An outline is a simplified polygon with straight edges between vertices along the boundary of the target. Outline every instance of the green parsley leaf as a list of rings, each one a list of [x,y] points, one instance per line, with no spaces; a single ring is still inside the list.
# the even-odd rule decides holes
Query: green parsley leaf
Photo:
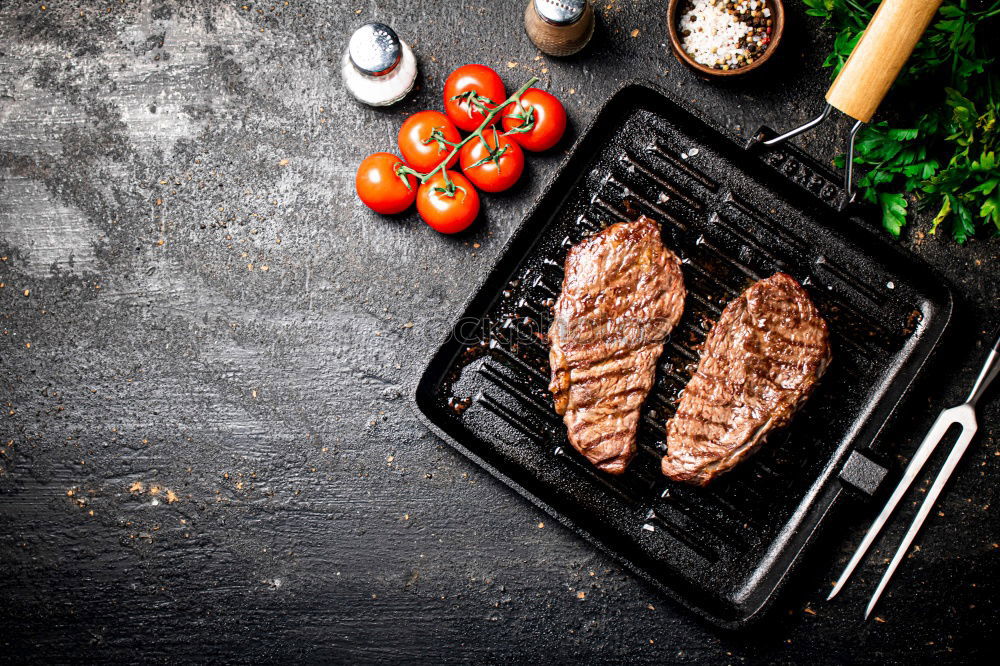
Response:
[[[907,202],[902,194],[881,193],[877,196],[882,213],[882,222],[884,227],[894,236],[899,236],[902,227],[906,224]]]
[[[931,234],[945,223],[955,241],[963,243],[978,233],[1000,235],[1000,125],[1000,69],[995,35],[1000,34],[1000,0],[945,0],[894,86],[922,103],[902,110],[892,126],[885,121],[866,126],[859,132],[855,147],[855,163],[868,168],[856,181],[862,198],[880,206],[883,226],[896,237],[908,220],[907,193],[915,199],[918,207],[934,206],[939,210],[932,223]],[[879,0],[803,0],[809,15],[819,17],[837,31],[832,52],[824,63],[837,75],[879,5]],[[842,156],[834,163],[843,166]]]

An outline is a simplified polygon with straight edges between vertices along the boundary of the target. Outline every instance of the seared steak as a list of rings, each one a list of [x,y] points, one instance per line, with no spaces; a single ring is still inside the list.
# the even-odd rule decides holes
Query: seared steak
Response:
[[[549,330],[551,385],[556,411],[564,417],[570,443],[600,469],[615,475],[624,471],[635,452],[635,439],[640,409],[652,385],[657,361],[665,339],[682,315],[685,293],[679,258],[662,244],[658,224],[643,216],[637,221],[614,224],[571,248],[566,258],[563,288],[554,308],[554,322]]]
[[[756,450],[769,432],[788,423],[792,415],[806,399],[831,359],[827,325],[801,286],[788,274],[778,273],[753,285],[726,307],[705,341],[697,370],[684,390],[675,415],[667,424],[667,454],[662,461],[662,471],[669,478],[702,486],[733,467]]]

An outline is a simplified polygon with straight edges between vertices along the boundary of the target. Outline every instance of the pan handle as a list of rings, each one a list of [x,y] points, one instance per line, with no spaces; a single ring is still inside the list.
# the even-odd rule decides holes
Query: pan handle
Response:
[[[865,124],[869,121],[907,60],[941,4],[943,0],[883,0],[843,68],[826,94],[826,101],[835,108]]]

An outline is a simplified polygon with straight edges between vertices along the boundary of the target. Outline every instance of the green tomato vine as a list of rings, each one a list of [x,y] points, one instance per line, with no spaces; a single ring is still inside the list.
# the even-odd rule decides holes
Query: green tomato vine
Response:
[[[397,175],[408,189],[412,189],[407,176],[414,176],[424,185],[434,174],[440,171],[445,179],[445,187],[435,187],[435,191],[448,196],[454,196],[458,190],[465,190],[460,186],[456,186],[449,177],[446,166],[462,147],[471,140],[480,139],[491,154],[475,165],[499,158],[507,149],[490,149],[489,144],[483,136],[483,131],[491,126],[494,119],[509,106],[513,104],[517,109],[521,109],[521,96],[540,79],[532,76],[528,81],[502,103],[493,107],[487,105],[493,101],[480,95],[474,90],[457,95],[452,99],[461,99],[486,114],[483,121],[478,128],[459,142],[450,142],[444,136],[440,128],[435,128],[429,137],[422,141],[426,144],[437,142],[440,150],[450,145],[451,149],[433,170],[425,173],[420,172],[400,162],[395,169]],[[522,119],[522,124],[504,133],[506,135],[530,131],[534,125],[534,110],[531,106],[526,113],[514,113],[510,117]]]

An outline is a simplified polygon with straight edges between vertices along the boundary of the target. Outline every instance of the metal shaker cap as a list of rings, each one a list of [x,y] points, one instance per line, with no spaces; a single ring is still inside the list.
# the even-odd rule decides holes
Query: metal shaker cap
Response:
[[[356,30],[351,37],[348,49],[352,65],[362,73],[371,76],[382,76],[391,72],[401,59],[402,51],[401,43],[395,32],[387,25],[373,22],[363,25]]]
[[[567,26],[576,22],[583,16],[587,0],[533,0],[535,10],[544,21],[557,26]]]

